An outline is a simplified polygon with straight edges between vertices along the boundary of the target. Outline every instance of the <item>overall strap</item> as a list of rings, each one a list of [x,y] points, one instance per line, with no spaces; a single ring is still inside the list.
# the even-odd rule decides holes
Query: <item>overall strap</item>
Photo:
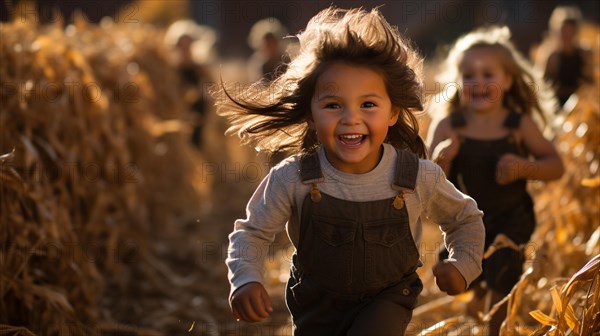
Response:
[[[520,125],[522,114],[511,111],[506,118],[503,125],[506,128],[511,130],[520,128]]]
[[[451,113],[450,117],[451,125],[453,129],[462,128],[466,126],[466,120],[462,112],[460,111],[455,111]]]
[[[300,176],[302,183],[310,183],[314,180],[318,180],[323,178],[323,176],[320,165],[318,154],[315,150],[314,152],[307,153],[303,155],[300,160],[301,165],[300,170]]]
[[[391,188],[399,192],[398,193],[393,202],[393,206],[397,209],[401,209],[404,205],[404,194],[409,193],[413,193],[415,190],[419,167],[419,157],[414,153],[403,150],[396,149],[397,154],[396,167],[394,181]]]
[[[464,138],[462,131],[466,126],[466,120],[462,111],[458,110],[459,111],[455,111],[450,114],[450,120],[452,129],[454,130],[459,141],[461,143],[463,142]]]
[[[318,188],[317,189],[317,184],[324,180],[323,173],[322,173],[319,159],[317,151],[313,151],[303,155],[300,160],[300,174],[301,182],[306,185],[312,185],[312,188],[310,192],[311,200],[316,203],[321,200],[321,194]]]
[[[527,156],[527,152],[524,147],[522,137],[520,133],[518,132],[523,114],[511,111],[506,118],[503,125],[506,128],[510,131],[510,137],[515,144],[517,148],[518,154],[522,156]]]
[[[408,189],[413,190],[415,189],[416,183],[419,167],[419,161],[418,156],[414,153],[404,150],[396,149],[397,155],[395,176],[394,179],[394,183],[396,187],[404,188]]]

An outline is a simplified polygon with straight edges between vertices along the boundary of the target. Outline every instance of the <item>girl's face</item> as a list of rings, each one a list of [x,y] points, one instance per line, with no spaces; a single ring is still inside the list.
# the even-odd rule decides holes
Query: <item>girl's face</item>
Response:
[[[578,28],[576,24],[574,23],[565,22],[561,27],[560,32],[560,38],[562,45],[565,49],[571,49],[577,47],[577,40]]]
[[[312,119],[310,126],[316,130],[318,139],[324,147],[328,159],[335,168],[344,172],[357,174],[369,172],[379,163],[381,146],[387,135],[388,127],[394,125],[398,118],[398,110],[393,108],[382,76],[377,72],[366,67],[352,65],[341,62],[331,64],[318,78],[311,104]]]
[[[506,73],[499,55],[497,53],[498,51],[485,47],[477,47],[467,51],[460,65],[461,79],[461,100],[464,106],[474,112],[483,113],[488,112],[501,111],[504,93],[512,86],[512,77]]]

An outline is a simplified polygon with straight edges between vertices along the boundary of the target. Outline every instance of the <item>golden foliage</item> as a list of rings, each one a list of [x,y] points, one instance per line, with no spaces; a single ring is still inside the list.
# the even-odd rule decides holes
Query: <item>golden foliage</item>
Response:
[[[2,91],[0,112],[0,185],[0,319],[2,334],[27,335],[32,334],[23,328],[10,327],[5,324],[25,326],[42,335],[81,335],[95,333],[89,326],[97,326],[102,330],[117,330],[106,312],[101,311],[100,301],[106,295],[107,281],[118,283],[135,283],[133,268],[137,267],[152,272],[152,252],[147,242],[175,229],[177,222],[188,220],[200,201],[198,190],[190,183],[193,167],[190,151],[180,120],[185,107],[179,98],[176,73],[167,63],[167,52],[162,44],[162,33],[152,28],[139,25],[117,25],[107,19],[100,25],[89,25],[81,20],[64,28],[59,24],[43,27],[21,20],[0,24],[0,75]]]

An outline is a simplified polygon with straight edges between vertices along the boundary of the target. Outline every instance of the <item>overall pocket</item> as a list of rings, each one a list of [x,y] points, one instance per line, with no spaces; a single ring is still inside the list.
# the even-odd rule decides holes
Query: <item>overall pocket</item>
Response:
[[[341,284],[345,284],[350,283],[352,276],[354,242],[356,234],[356,222],[349,220],[343,220],[319,216],[312,216],[311,220],[311,224],[316,237],[308,238],[314,241],[309,245],[311,250],[305,251],[309,258],[304,257],[307,262],[306,266],[315,277],[318,282],[326,287],[334,289]]]
[[[396,219],[387,219],[365,222],[363,225],[363,233],[365,241],[366,254],[365,255],[365,279],[367,283],[376,284],[387,284],[398,280],[407,272],[414,267],[418,259],[418,254],[408,226],[408,222],[398,218]]]

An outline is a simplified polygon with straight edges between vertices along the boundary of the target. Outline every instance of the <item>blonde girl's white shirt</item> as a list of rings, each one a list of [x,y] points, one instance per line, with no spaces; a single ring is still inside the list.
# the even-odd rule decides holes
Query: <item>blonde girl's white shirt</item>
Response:
[[[230,240],[226,262],[228,269],[228,276],[231,286],[231,293],[248,282],[263,282],[264,262],[276,234],[285,229],[294,247],[298,245],[302,204],[311,187],[301,183],[299,175],[300,165],[300,157],[296,155],[288,158],[273,168],[260,184],[246,206],[246,218],[235,220],[233,232],[228,236]],[[457,190],[446,178],[440,167],[428,160],[420,160],[415,192],[404,195],[413,239],[420,253],[437,253],[437,246],[423,246],[422,241],[422,222],[425,217],[439,225],[447,248],[450,253],[449,260],[460,272],[469,285],[481,272],[481,263],[484,245],[484,229],[481,212],[473,199]],[[395,176],[397,152],[390,144],[384,144],[382,159],[372,171],[364,174],[351,174],[342,172],[334,168],[326,158],[322,147],[317,149],[324,179],[318,186],[322,192],[337,198],[352,201],[364,202],[392,198],[398,193],[390,188]]]

